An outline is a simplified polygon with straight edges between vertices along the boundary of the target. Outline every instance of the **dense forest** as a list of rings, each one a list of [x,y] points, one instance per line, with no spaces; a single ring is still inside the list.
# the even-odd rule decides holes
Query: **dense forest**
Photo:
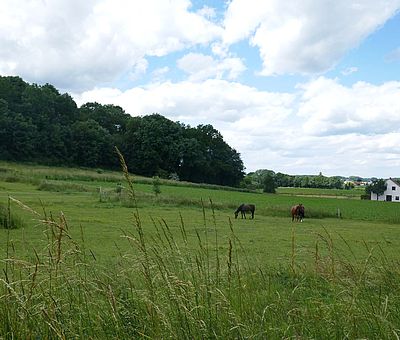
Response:
[[[157,176],[195,182],[199,182],[235,186],[239,185],[244,175],[244,166],[239,154],[224,141],[222,135],[211,125],[201,125],[194,127],[170,120],[157,113],[140,117],[133,117],[118,106],[87,103],[78,108],[72,97],[66,93],[62,94],[53,86],[49,84],[42,85],[29,84],[18,77],[0,77],[0,159],[4,160],[36,162],[51,165],[72,165],[116,169],[119,163],[113,147],[118,147],[124,155],[130,171],[136,174],[147,176]]]

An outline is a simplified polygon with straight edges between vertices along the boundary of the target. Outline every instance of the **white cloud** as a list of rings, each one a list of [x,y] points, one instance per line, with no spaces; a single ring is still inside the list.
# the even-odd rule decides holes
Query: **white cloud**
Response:
[[[299,86],[303,91],[298,111],[299,115],[305,120],[303,126],[305,131],[312,135],[330,135],[356,133],[367,135],[387,133],[395,131],[400,131],[400,117],[399,113],[400,91],[400,82],[387,82],[382,85],[375,85],[363,82],[357,82],[351,87],[345,87],[334,80],[321,77],[306,84]]]
[[[201,82],[193,82],[187,81],[176,83],[168,82],[151,84],[144,87],[138,87],[123,91],[107,88],[100,88],[85,92],[80,95],[76,94],[74,96],[79,105],[89,101],[94,101],[119,105],[132,115],[143,115],[158,112],[175,120],[182,119],[191,124],[203,124],[209,122],[233,123],[239,122],[237,129],[252,129],[257,132],[260,125],[272,129],[275,122],[279,121],[279,117],[284,117],[289,113],[287,109],[293,99],[293,95],[285,94],[264,92],[248,86],[223,80],[211,79]]]
[[[350,87],[343,86],[337,80],[321,77],[307,83],[299,85],[295,94],[262,91],[242,84],[216,79],[194,82],[187,81],[178,83],[164,82],[124,91],[106,88],[97,89],[74,96],[80,105],[88,101],[94,101],[119,105],[132,115],[143,115],[157,112],[171,119],[195,126],[199,124],[211,124],[221,132],[227,142],[241,154],[248,171],[266,168],[293,174],[318,174],[320,170],[327,175],[397,176],[400,163],[400,116],[398,111],[400,99],[400,82],[388,82],[378,86],[362,82],[357,83]]]
[[[215,9],[205,6],[195,13],[189,0],[56,0],[3,0],[0,15],[0,75],[16,74],[30,82],[51,83],[62,90],[72,91],[79,104],[91,101],[119,105],[134,116],[158,112],[172,119],[193,125],[211,123],[222,132],[227,142],[241,152],[248,170],[268,168],[289,173],[361,174],[367,175],[392,176],[400,164],[398,148],[400,141],[400,84],[397,80],[376,85],[360,81],[351,86],[345,86],[337,79],[318,77],[296,87],[292,93],[269,92],[235,82],[246,69],[243,45],[231,46],[245,39],[258,48],[263,64],[261,74],[267,75],[320,73],[332,68],[348,51],[356,47],[369,35],[378,29],[400,9],[400,0],[324,1],[233,0],[225,3],[227,9],[222,23],[218,23],[224,4]],[[98,86],[118,79],[137,80],[148,72],[152,83],[126,90]],[[187,74],[186,80],[167,81],[167,76],[176,77],[175,65]],[[398,61],[398,49],[386,56],[386,61]],[[157,65],[153,56],[169,56],[162,60],[170,63]],[[356,66],[341,71],[344,76],[357,72]],[[380,162],[385,162],[385,170],[380,167]]]
[[[358,68],[356,67],[349,67],[341,71],[341,74],[345,76],[347,76],[354,73],[358,71]]]
[[[144,74],[146,73],[148,66],[148,61],[145,59],[141,59],[134,65],[130,73],[130,78],[133,80],[135,80],[139,78]]]
[[[198,14],[202,16],[203,16],[208,19],[212,19],[216,17],[216,12],[215,8],[213,8],[208,6],[204,6],[199,10],[197,11],[197,15]]]
[[[0,16],[0,74],[18,74],[28,81],[43,82],[50,82],[60,88],[88,88],[99,82],[111,81],[141,63],[145,56],[161,56],[190,46],[212,42],[221,35],[221,29],[201,15],[189,11],[191,4],[189,0],[162,1],[152,0],[141,1],[119,0],[99,0],[95,1],[65,0],[54,1],[44,0],[3,0]]]
[[[226,58],[222,60],[216,60],[212,57],[207,55],[196,53],[189,53],[177,61],[178,67],[189,74],[189,81],[197,81],[212,78],[223,79],[221,78],[236,79],[240,74],[246,70],[246,67],[240,58]]]
[[[27,81],[40,83],[49,82],[64,90],[79,90],[91,88],[97,84],[115,81],[126,73],[135,78],[147,71],[146,58],[150,56],[164,56],[174,52],[198,47],[202,48],[210,46],[216,58],[209,62],[209,67],[197,72],[185,65],[191,79],[201,80],[210,77],[234,79],[245,69],[243,60],[229,54],[229,46],[243,39],[249,39],[251,44],[259,48],[263,64],[262,74],[311,73],[325,71],[330,68],[350,49],[355,47],[369,34],[378,28],[400,8],[400,0],[365,1],[357,4],[343,0],[332,2],[308,0],[296,3],[274,0],[232,0],[227,5],[222,27],[215,22],[217,17],[216,9],[205,6],[196,12],[192,11],[191,0],[86,0],[3,0],[0,15],[0,75],[20,75]]]
[[[259,48],[263,64],[262,74],[267,75],[295,73],[317,73],[326,71],[335,65],[346,52],[355,47],[367,36],[376,30],[382,25],[400,9],[400,0],[384,0],[380,1],[370,0],[355,3],[347,0],[327,1],[321,1],[307,0],[299,2],[291,2],[276,0],[231,0],[225,16],[224,25],[225,29],[223,39],[226,45],[230,45],[243,39],[250,38],[252,44]]]
[[[152,78],[152,81],[155,83],[162,82],[170,70],[170,68],[166,66],[164,67],[158,68],[154,70],[151,74]]]

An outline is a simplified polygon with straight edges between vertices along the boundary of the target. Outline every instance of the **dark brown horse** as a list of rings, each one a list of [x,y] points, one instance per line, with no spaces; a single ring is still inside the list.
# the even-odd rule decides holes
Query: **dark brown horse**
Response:
[[[301,204],[300,204],[292,207],[291,209],[292,223],[294,220],[302,222],[304,218],[304,211],[305,213],[304,206]]]
[[[242,217],[246,218],[246,212],[251,212],[251,218],[254,219],[255,205],[251,204],[241,204],[237,209],[234,214],[235,214],[235,218],[237,218],[240,211],[242,219],[244,218]]]

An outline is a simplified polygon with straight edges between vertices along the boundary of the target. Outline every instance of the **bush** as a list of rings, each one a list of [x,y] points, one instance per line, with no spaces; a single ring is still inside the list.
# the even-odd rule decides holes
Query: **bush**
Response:
[[[161,184],[160,182],[160,178],[158,176],[154,176],[153,179],[153,191],[157,197],[161,192],[160,185]]]

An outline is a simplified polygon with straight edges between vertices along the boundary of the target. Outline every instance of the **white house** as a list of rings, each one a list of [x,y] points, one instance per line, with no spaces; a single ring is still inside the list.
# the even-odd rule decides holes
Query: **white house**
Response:
[[[378,196],[378,200],[381,201],[389,201],[400,202],[400,183],[399,183],[395,180],[391,178],[390,178],[386,180],[386,185],[387,187],[383,194]],[[377,200],[377,194],[372,192],[371,193],[371,200]]]

